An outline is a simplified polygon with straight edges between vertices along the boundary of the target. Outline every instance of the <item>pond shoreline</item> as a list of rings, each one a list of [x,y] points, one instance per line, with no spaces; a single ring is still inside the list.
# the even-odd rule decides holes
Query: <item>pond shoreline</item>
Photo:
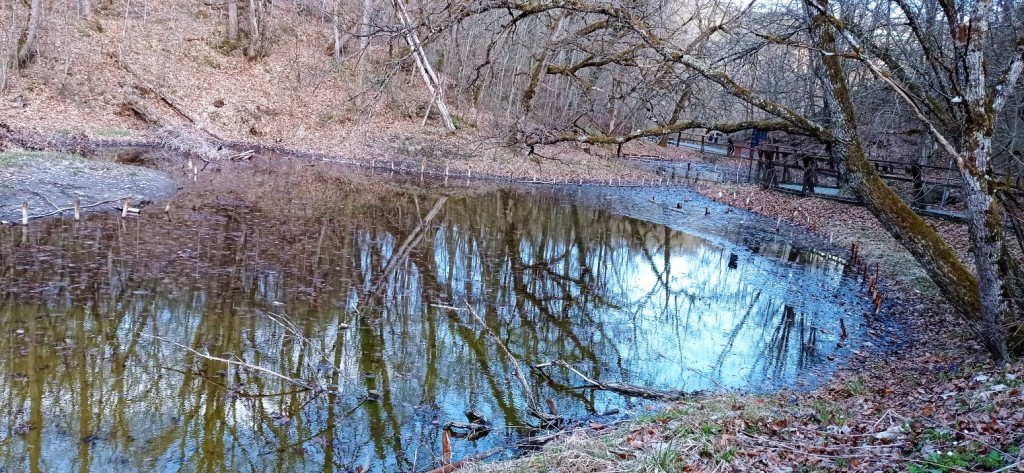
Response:
[[[815,223],[817,241],[824,241],[826,228],[839,255],[847,244],[858,242],[868,260],[881,262],[881,285],[887,295],[886,308],[893,319],[907,326],[908,335],[898,345],[857,351],[848,366],[830,375],[824,384],[812,390],[791,390],[773,394],[715,393],[656,409],[616,429],[600,429],[602,436],[575,430],[548,450],[516,461],[469,467],[489,471],[528,471],[561,468],[568,459],[594,461],[604,469],[640,469],[654,464],[715,466],[756,464],[771,469],[796,462],[829,469],[842,468],[869,470],[892,461],[905,465],[928,464],[932,452],[946,448],[966,455],[987,455],[984,445],[997,444],[1006,452],[1020,439],[1005,435],[1001,442],[990,437],[1022,423],[1011,415],[998,418],[1002,429],[971,434],[988,436],[985,443],[974,446],[957,444],[957,435],[928,437],[925,432],[957,432],[956,418],[977,413],[957,411],[956,406],[936,401],[934,396],[917,395],[922,389],[953,390],[956,399],[988,393],[999,397],[1000,406],[1022,406],[1024,398],[1009,390],[992,392],[993,386],[1014,385],[1024,370],[1020,362],[994,368],[964,330],[945,305],[914,272],[896,244],[870,219],[848,206],[816,203],[825,219]],[[807,200],[764,193],[751,186],[702,183],[696,190],[709,199],[740,206],[749,195],[756,204],[747,208],[770,219],[792,220],[796,209],[809,207]],[[186,171],[173,175],[181,186],[203,185],[211,195],[219,195],[220,170],[215,168],[190,181]],[[471,181],[503,185],[508,183],[550,185],[525,179],[473,175]],[[885,454],[865,459],[860,453],[866,445],[842,440],[854,433]],[[400,164],[395,173],[406,179],[431,176]],[[149,165],[171,171],[181,168],[179,162],[165,161]],[[886,416],[889,411],[911,421],[906,428]],[[288,159],[292,167],[308,165],[308,159]],[[821,441],[830,442],[832,450],[818,451]],[[277,161],[269,158],[264,169],[272,169]],[[950,224],[948,233],[956,235],[956,225]],[[230,173],[230,166],[243,164],[223,165],[223,173]],[[388,174],[390,165],[375,168]],[[675,457],[665,454],[666,448],[678,453]],[[795,226],[809,226],[807,221],[796,221]],[[857,408],[866,402],[872,409]],[[442,173],[431,177],[440,182]],[[207,184],[195,182],[209,177]],[[591,183],[603,188],[599,179]],[[794,443],[794,436],[805,440]]]

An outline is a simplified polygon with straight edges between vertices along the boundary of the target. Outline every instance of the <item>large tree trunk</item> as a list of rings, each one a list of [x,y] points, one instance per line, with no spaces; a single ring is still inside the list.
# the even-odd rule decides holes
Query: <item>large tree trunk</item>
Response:
[[[1007,301],[1006,272],[999,265],[1004,252],[1003,216],[990,179],[991,171],[989,162],[994,116],[990,106],[987,90],[984,51],[989,29],[988,17],[991,12],[991,0],[976,0],[970,21],[970,32],[967,39],[965,60],[960,63],[967,81],[963,91],[967,109],[965,132],[965,154],[961,168],[969,228],[980,292],[983,339],[997,361],[1008,359],[1005,325],[1012,321]]]
[[[332,29],[333,37],[332,56],[335,61],[339,61],[341,59],[343,39],[342,38],[342,17],[341,12],[342,8],[340,0],[335,0],[333,3],[332,20]]]
[[[692,94],[692,88],[691,83],[687,82],[684,86],[683,90],[680,94],[675,104],[667,125],[671,126],[679,121],[682,113],[684,110]],[[668,143],[669,135],[665,134],[659,140],[658,145],[662,147],[666,147]]]
[[[363,0],[361,12],[361,21],[358,29],[360,40],[360,46],[361,50],[367,48],[370,40],[369,33],[370,35],[371,9],[371,0]]]
[[[530,76],[530,80],[522,95],[523,116],[529,116],[531,109],[533,100],[549,53],[555,46],[562,27],[564,15],[559,14],[555,19],[549,31],[547,43],[540,52],[533,56],[534,65]]]
[[[249,0],[249,33],[248,44],[245,51],[246,56],[250,59],[257,59],[266,57],[269,53],[269,0]]]
[[[226,39],[232,49],[237,45],[239,38],[238,0],[227,0],[227,20]]]
[[[998,303],[999,277],[988,270],[979,268],[980,278],[976,278],[958,258],[937,233],[882,181],[867,159],[858,134],[853,107],[840,57],[837,53],[834,32],[827,19],[814,12],[814,5],[806,3],[813,39],[821,49],[820,59],[823,67],[821,81],[831,120],[834,139],[831,148],[841,166],[845,168],[850,186],[884,227],[911,253],[959,313],[976,324],[974,328],[996,360],[1005,360],[1008,352],[1002,316],[1005,313]],[[985,189],[979,189],[970,199],[975,202],[967,204],[971,215],[972,241],[976,247],[977,260],[987,265],[990,260],[997,263],[1001,253],[990,253],[991,249],[1000,247],[990,229],[976,234],[974,230],[976,226],[1001,228],[1002,220],[988,221],[998,213],[998,207],[981,196]],[[981,291],[979,283],[986,285]]]
[[[37,39],[40,20],[42,13],[42,0],[31,0],[30,9],[27,23],[18,41],[17,56],[17,66],[21,68],[25,67],[33,61],[37,53]]]

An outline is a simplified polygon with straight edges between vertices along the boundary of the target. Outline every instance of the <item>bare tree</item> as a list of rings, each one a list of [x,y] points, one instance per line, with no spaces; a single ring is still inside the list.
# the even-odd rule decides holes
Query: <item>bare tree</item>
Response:
[[[269,54],[271,36],[270,33],[270,27],[271,5],[270,0],[249,0],[249,28],[247,42],[245,49],[245,54],[248,59],[257,59],[265,57]]]
[[[238,44],[239,38],[238,0],[226,0],[227,12],[226,39],[228,46],[231,48]]]
[[[17,63],[18,67],[25,67],[33,61],[37,54],[39,25],[43,11],[42,0],[31,0],[27,21],[18,40],[17,59]]]

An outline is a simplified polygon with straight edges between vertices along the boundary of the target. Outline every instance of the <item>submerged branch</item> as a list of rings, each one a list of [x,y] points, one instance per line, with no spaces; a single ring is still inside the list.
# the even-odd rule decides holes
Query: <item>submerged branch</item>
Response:
[[[164,337],[152,335],[140,332],[139,335],[149,338],[169,343],[188,352],[207,360],[222,362],[255,370],[283,380],[295,385],[303,390],[319,390],[318,386],[303,380],[290,377],[266,368],[241,361],[214,356],[207,353],[203,353]]]
[[[583,381],[587,383],[586,387],[613,392],[625,396],[667,401],[682,399],[687,393],[683,391],[673,390],[662,390],[623,383],[607,382],[601,382],[588,377],[568,363],[563,360],[559,360],[553,363],[542,364],[537,366],[538,369],[555,364],[561,365],[580,377]]]
[[[561,420],[561,416],[546,414],[540,409],[533,390],[520,367],[518,360],[515,356],[501,340],[497,336],[471,306],[467,303],[466,307],[470,313],[483,327],[485,331],[496,343],[502,350],[509,359],[513,368],[516,377],[524,391],[524,395],[529,405],[530,414],[547,423],[557,422]]]

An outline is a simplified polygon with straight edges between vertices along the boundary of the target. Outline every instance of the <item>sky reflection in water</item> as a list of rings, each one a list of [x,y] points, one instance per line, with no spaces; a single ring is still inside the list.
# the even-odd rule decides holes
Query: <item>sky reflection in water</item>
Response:
[[[840,316],[851,322],[859,313],[855,286],[834,258],[794,248],[784,239],[753,238],[734,229],[689,233],[549,192],[504,190],[467,196],[398,191],[388,204],[355,203],[341,207],[328,218],[311,218],[299,209],[289,219],[271,218],[247,204],[210,204],[169,221],[157,215],[125,220],[98,214],[78,223],[58,219],[22,228],[0,228],[0,323],[2,327],[0,406],[4,411],[0,460],[11,471],[185,470],[336,471],[371,462],[375,471],[423,469],[436,465],[441,423],[463,420],[464,409],[478,409],[499,427],[477,442],[455,441],[457,457],[484,450],[522,433],[531,422],[507,359],[463,307],[471,305],[524,365],[563,359],[593,378],[655,387],[693,390],[719,387],[761,390],[791,384],[823,367],[836,342]],[[580,416],[642,405],[613,394],[568,388],[582,383],[565,370],[550,368],[550,380],[528,370],[541,399],[554,398],[563,415]],[[205,360],[170,342],[219,357],[242,360],[295,378],[313,379],[338,391],[314,396],[283,381],[225,362]],[[284,329],[290,322],[309,344]]]

